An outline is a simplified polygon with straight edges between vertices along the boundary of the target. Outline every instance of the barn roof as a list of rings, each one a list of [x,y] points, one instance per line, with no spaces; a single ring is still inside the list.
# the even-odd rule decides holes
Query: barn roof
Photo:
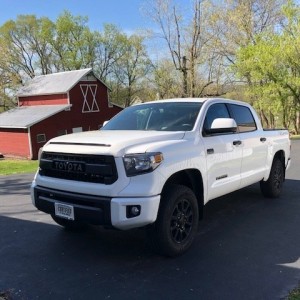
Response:
[[[32,79],[24,86],[19,89],[17,96],[22,97],[42,95],[57,94],[62,94],[66,93],[72,89],[83,77],[88,75],[92,72],[92,75],[96,77],[93,72],[91,68],[84,69],[71,71],[69,71],[49,74],[45,75],[37,76]],[[105,86],[107,85],[102,82]]]
[[[18,107],[2,113],[0,113],[0,128],[28,128],[33,125],[47,118],[71,107],[71,105],[40,105],[38,106],[26,106]]]

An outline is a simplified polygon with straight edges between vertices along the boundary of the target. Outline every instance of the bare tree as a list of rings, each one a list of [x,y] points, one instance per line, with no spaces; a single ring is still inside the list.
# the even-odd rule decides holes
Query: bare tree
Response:
[[[219,81],[221,77],[219,73],[215,72],[211,72],[209,77],[205,75],[209,67],[220,61],[212,48],[216,46],[212,44],[213,40],[209,22],[213,12],[211,2],[207,0],[194,0],[190,2],[191,6],[191,18],[184,19],[180,9],[172,0],[157,0],[152,3],[151,10],[147,10],[151,18],[158,26],[160,30],[158,37],[162,38],[165,42],[171,59],[176,70],[179,70],[182,74],[182,92],[181,96],[185,97],[189,96],[191,97],[200,96],[204,94],[206,88]],[[219,76],[218,78],[212,76]]]

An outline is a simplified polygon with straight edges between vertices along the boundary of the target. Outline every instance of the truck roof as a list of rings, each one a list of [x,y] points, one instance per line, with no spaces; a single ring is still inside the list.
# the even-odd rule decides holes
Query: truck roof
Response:
[[[154,102],[159,103],[177,102],[179,103],[190,102],[194,102],[203,103],[207,101],[211,102],[214,101],[224,101],[228,102],[239,103],[247,105],[247,102],[242,101],[238,100],[234,100],[225,98],[216,98],[218,97],[210,98],[194,98],[188,97],[190,98],[174,98],[166,99],[151,101],[147,101],[143,103],[135,104],[136,105],[142,105],[142,104]]]

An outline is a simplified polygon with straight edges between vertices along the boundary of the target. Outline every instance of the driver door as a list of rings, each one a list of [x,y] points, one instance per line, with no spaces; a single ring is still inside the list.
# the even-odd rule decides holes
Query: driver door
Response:
[[[240,143],[240,138],[238,133],[230,133],[208,134],[210,135],[205,134],[206,129],[210,129],[213,121],[218,118],[230,118],[229,112],[225,103],[215,103],[208,108],[203,126],[203,139],[205,147],[205,151],[207,167],[207,200],[210,200],[233,191],[240,187],[241,178],[240,174],[241,170],[242,156],[242,146]]]

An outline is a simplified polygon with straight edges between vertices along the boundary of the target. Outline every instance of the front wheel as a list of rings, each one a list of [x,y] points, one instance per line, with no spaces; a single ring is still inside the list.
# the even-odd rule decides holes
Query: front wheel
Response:
[[[260,186],[262,193],[265,197],[272,198],[278,198],[281,192],[282,186],[284,179],[284,168],[283,164],[281,160],[277,158],[275,158],[272,164],[272,165],[269,177],[267,181],[262,181],[260,182]]]
[[[178,185],[170,185],[162,195],[161,199],[161,203],[156,223],[150,228],[150,236],[152,244],[161,254],[172,257],[180,255],[187,251],[190,247],[195,237],[198,227],[199,217],[199,213],[197,200],[192,190],[184,186]]]

